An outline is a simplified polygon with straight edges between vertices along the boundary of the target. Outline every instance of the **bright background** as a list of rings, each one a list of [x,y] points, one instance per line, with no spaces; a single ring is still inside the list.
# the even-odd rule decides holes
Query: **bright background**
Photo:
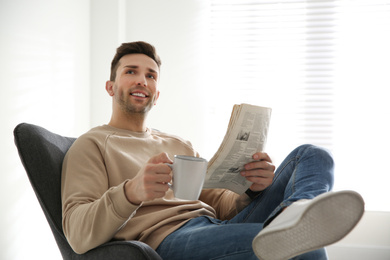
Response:
[[[277,165],[296,145],[308,142],[321,145],[333,152],[336,162],[336,190],[351,189],[360,192],[365,199],[367,212],[359,226],[345,239],[329,248],[330,259],[390,259],[390,206],[387,193],[390,173],[386,165],[390,143],[390,105],[388,101],[390,82],[390,12],[389,1],[276,1],[136,0],[0,0],[0,76],[2,84],[0,97],[1,119],[0,136],[1,140],[0,157],[1,172],[0,259],[61,259],[53,237],[29,183],[14,146],[12,132],[17,123],[26,122],[40,125],[54,132],[68,136],[77,136],[94,126],[107,123],[111,114],[111,100],[104,89],[115,48],[125,41],[144,40],[155,45],[163,61],[160,85],[161,94],[159,102],[150,115],[149,126],[189,139],[203,157],[209,159],[217,149],[225,132],[233,104],[245,102],[273,108],[269,138],[266,149]]]

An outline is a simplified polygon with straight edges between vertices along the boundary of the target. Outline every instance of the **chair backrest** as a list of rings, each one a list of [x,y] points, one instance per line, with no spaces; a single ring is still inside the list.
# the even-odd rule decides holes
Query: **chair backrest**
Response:
[[[62,226],[61,186],[61,179],[62,163],[66,153],[75,140],[75,138],[66,137],[55,134],[39,126],[25,123],[17,125],[14,131],[14,136],[15,144],[18,150],[20,158],[33,188],[49,224],[63,256],[69,254],[71,249],[63,233]]]

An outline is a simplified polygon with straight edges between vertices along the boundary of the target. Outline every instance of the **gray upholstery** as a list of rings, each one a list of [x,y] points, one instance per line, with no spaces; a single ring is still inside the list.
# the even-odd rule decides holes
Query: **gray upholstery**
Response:
[[[17,126],[14,130],[14,137],[20,158],[27,173],[29,179],[50,226],[63,258],[64,259],[84,259],[105,260],[112,259],[119,260],[124,259],[161,260],[161,257],[150,247],[144,243],[137,241],[115,241],[109,242],[81,255],[77,254],[72,250],[63,233],[61,221],[62,217],[61,198],[60,190],[61,188],[61,171],[63,159],[67,151],[76,138],[65,137],[51,132],[39,126],[23,123]]]

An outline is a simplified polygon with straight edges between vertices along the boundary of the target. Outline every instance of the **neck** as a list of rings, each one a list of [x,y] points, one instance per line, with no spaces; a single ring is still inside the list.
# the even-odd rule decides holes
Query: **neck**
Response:
[[[146,115],[141,113],[137,114],[133,114],[124,116],[125,115],[119,116],[117,116],[113,114],[110,121],[108,125],[121,129],[129,130],[135,132],[145,132],[147,128],[146,127]]]

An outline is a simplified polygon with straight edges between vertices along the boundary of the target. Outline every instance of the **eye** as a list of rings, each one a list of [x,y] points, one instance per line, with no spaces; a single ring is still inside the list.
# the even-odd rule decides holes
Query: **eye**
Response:
[[[126,74],[134,74],[136,73],[132,70],[128,70],[127,72],[126,70]]]
[[[155,76],[150,74],[151,75],[147,75],[147,77],[151,79],[155,79]]]

